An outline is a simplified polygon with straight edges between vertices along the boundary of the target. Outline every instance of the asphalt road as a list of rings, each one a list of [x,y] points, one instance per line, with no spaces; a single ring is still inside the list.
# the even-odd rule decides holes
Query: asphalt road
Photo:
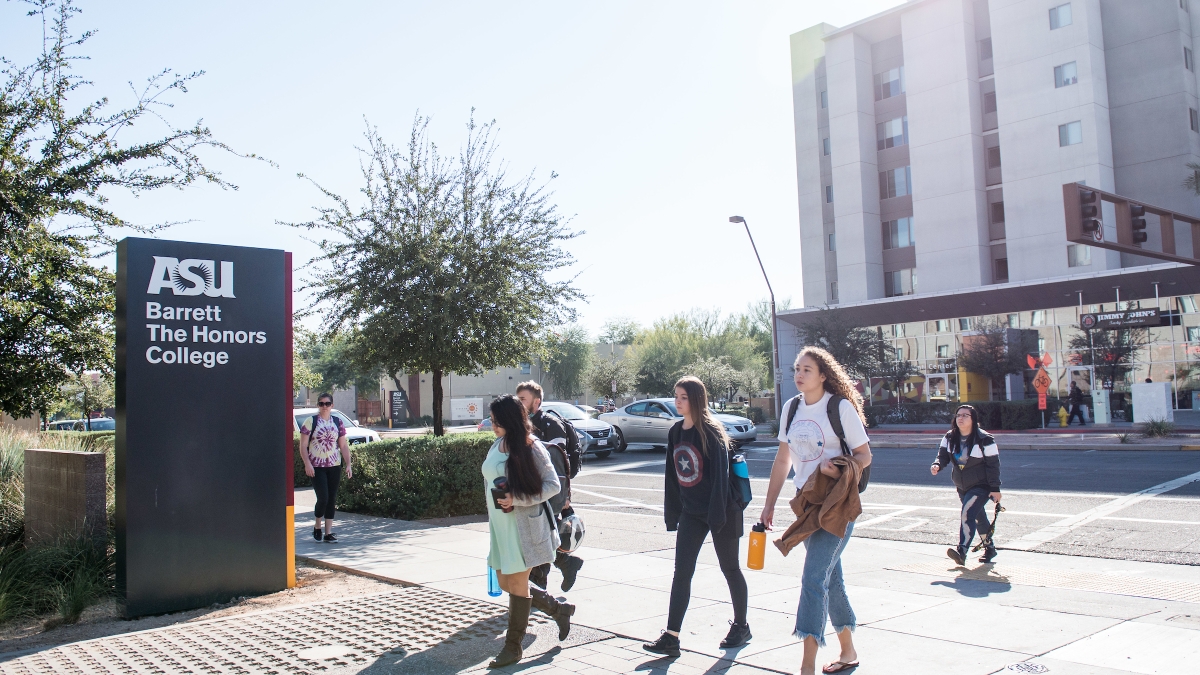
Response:
[[[1200,452],[1025,450],[1001,450],[1004,512],[1000,516],[995,537],[1001,549],[1010,548],[1085,556],[1200,565]],[[672,549],[675,534],[666,532],[662,518],[662,478],[665,450],[642,446],[604,460],[590,459],[573,483],[573,503],[585,518],[589,546],[639,552]],[[935,477],[928,473],[933,454],[929,449],[882,449],[875,451],[870,486],[862,496],[864,512],[857,522],[854,536],[954,545],[959,521],[959,501],[948,470]],[[756,499],[745,512],[747,528],[759,517],[777,444],[757,443],[745,448]],[[776,531],[780,531],[794,520],[787,502],[794,493],[786,488],[776,507]]]

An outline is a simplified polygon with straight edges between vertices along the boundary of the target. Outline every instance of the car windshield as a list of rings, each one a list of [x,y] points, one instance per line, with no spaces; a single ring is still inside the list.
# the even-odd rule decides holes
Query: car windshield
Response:
[[[572,404],[564,403],[551,403],[543,403],[542,407],[552,411],[561,415],[568,420],[587,420],[591,418],[580,409]]]
[[[93,419],[90,423],[90,428],[93,431],[108,430],[115,430],[115,420],[109,419]],[[86,420],[82,423],[85,430],[89,427],[88,423]]]

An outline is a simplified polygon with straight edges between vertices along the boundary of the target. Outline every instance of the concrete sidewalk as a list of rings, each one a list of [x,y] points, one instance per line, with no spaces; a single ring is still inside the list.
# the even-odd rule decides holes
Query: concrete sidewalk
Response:
[[[1200,568],[1003,550],[995,566],[972,564],[970,570],[955,569],[940,546],[855,537],[843,556],[845,576],[859,624],[855,637],[862,664],[857,674],[954,673],[961,675],[995,673],[1012,665],[1017,672],[1191,674],[1200,662]],[[656,638],[665,625],[674,554],[671,550],[637,553],[585,548],[578,554],[587,561],[568,599],[577,605],[576,623],[617,635],[619,639],[567,648],[522,665],[518,672],[736,672],[760,669],[798,673],[801,649],[792,633],[803,565],[802,547],[785,559],[770,546],[765,571],[746,571],[750,592],[749,622],[756,638],[743,649],[723,651],[717,648],[732,616],[727,589],[710,547],[704,548],[693,583],[693,597],[681,637],[686,656],[674,665],[639,653],[637,642]],[[314,561],[498,604],[486,594],[487,523],[441,526],[351,514],[338,514],[339,544],[316,543],[311,536],[311,522],[302,516],[312,504],[311,490],[297,490],[296,554]],[[836,639],[831,635],[818,663],[836,660]],[[555,571],[550,578],[554,589],[560,578]]]

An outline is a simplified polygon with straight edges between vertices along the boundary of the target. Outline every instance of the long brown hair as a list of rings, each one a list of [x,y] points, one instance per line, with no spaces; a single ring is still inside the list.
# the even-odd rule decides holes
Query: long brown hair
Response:
[[[524,408],[518,399],[510,394],[505,394],[492,401],[489,408],[494,424],[505,431],[503,439],[508,456],[507,463],[507,477],[510,490],[516,495],[524,497],[541,495],[542,489],[542,478],[533,453],[534,449],[530,440],[532,428]]]
[[[694,425],[699,428],[700,434],[701,449],[706,458],[709,458],[708,443],[710,433],[722,443],[723,447],[729,448],[730,442],[723,425],[718,422],[712,414],[708,407],[708,397],[706,388],[702,381],[693,376],[684,376],[675,383],[674,388],[683,388],[688,397],[689,413]]]
[[[817,365],[820,373],[826,377],[823,386],[825,391],[844,398],[850,401],[861,420],[866,424],[866,419],[863,410],[863,400],[853,381],[840,364],[829,352],[819,347],[808,346],[803,348],[798,354],[794,362],[794,368],[798,368],[802,357],[809,356]]]

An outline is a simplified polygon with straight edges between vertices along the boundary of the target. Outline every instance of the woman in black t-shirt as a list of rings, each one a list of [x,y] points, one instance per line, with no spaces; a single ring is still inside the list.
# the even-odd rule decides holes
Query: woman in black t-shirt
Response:
[[[709,412],[706,388],[699,379],[687,375],[675,384],[675,406],[684,419],[673,426],[669,434],[665,478],[664,515],[668,531],[677,531],[674,578],[672,583],[667,627],[658,640],[642,646],[649,652],[673,656],[680,656],[679,632],[690,600],[691,583],[702,543],[710,532],[721,569],[729,587],[734,613],[729,633],[719,646],[724,650],[745,645],[752,638],[746,618],[748,599],[747,585],[739,564],[740,539],[743,533],[742,513],[731,496],[729,477],[729,440],[722,425]]]

